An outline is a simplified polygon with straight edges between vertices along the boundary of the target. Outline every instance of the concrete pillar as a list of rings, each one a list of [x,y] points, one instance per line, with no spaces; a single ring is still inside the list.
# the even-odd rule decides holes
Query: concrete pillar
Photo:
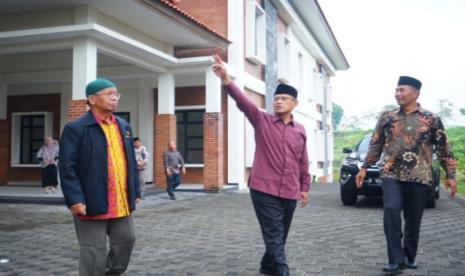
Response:
[[[175,79],[173,74],[168,73],[159,75],[158,80],[158,114],[174,114],[175,102]]]
[[[158,86],[156,85],[157,80],[154,78],[143,78],[139,80],[138,115],[138,135],[141,139],[144,146],[146,146],[148,152],[153,154],[154,150],[153,146],[154,144],[154,87]],[[150,156],[149,163],[147,164],[146,175],[146,181],[151,182],[153,181],[153,164],[154,156]]]
[[[3,81],[0,74],[0,160],[2,160],[0,163],[0,185],[7,185],[8,174],[9,156],[8,157],[9,149],[8,138],[9,133],[9,129],[7,119],[7,86]]]
[[[221,111],[221,81],[210,68],[206,72],[206,112],[204,115],[204,142],[203,146],[204,150],[204,174],[203,178],[204,190],[208,192],[216,192],[222,189],[224,182],[224,152],[223,148],[224,140],[223,129],[224,121],[224,117]]]
[[[96,43],[93,39],[89,38],[80,38],[75,40],[73,48],[72,90],[72,100],[81,100],[86,98],[85,91],[86,85],[91,81],[96,79],[97,73],[97,48]]]
[[[166,188],[166,179],[164,171],[162,156],[167,149],[168,141],[176,141],[176,117],[174,113],[175,103],[175,82],[174,75],[168,73],[166,74],[159,75],[158,80],[158,113],[155,117],[155,127],[156,131],[154,135],[154,167],[153,171],[155,175],[154,180],[155,186],[159,188]]]
[[[217,113],[221,112],[221,80],[214,74],[213,70],[209,69],[208,69],[205,74],[206,78],[206,111],[207,113],[214,112],[212,113]]]

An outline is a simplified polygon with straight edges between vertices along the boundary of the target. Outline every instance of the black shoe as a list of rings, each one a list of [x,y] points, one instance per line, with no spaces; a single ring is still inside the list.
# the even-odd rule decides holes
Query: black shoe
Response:
[[[275,275],[278,276],[290,276],[289,270],[288,266],[284,264],[285,265],[279,265],[276,267],[276,271]]]
[[[403,268],[404,270],[403,264],[388,264],[383,267],[382,271],[387,272],[398,272],[402,270]]]
[[[417,263],[414,261],[409,261],[407,257],[405,260],[405,263],[403,264],[404,268],[411,269],[417,269],[418,267]]]
[[[272,269],[270,268],[260,267],[259,273],[260,272],[261,274],[268,275],[273,275]]]
[[[176,199],[175,195],[169,195],[171,200],[176,200]]]

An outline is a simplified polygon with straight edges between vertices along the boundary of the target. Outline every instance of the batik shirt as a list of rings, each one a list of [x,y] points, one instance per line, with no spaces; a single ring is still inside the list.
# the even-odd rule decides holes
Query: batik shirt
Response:
[[[396,109],[382,113],[371,139],[369,149],[364,166],[366,168],[376,163],[383,152],[385,154],[381,163],[381,177],[395,179],[400,181],[413,182],[425,184],[431,184],[432,178],[432,160],[433,152],[436,152],[441,165],[446,172],[446,178],[451,179],[455,179],[456,162],[447,139],[441,119],[435,114],[422,108],[418,105],[418,109],[408,115],[401,109]]]

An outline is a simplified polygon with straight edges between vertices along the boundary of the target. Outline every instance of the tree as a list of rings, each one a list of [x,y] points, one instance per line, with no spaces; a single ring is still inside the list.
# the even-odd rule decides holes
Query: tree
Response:
[[[342,107],[337,104],[333,103],[332,116],[332,125],[335,131],[336,130],[337,130],[342,118],[344,114],[344,111]]]
[[[465,115],[465,108],[460,108],[460,113],[463,115]]]
[[[447,122],[453,118],[453,105],[449,100],[445,99],[440,99],[438,105],[439,105],[439,109],[438,114],[441,118],[444,123]]]

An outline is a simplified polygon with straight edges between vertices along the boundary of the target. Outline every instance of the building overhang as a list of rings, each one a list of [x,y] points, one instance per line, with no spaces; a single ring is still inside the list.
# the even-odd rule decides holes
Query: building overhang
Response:
[[[33,29],[14,31],[0,32],[0,55],[27,52],[35,52],[68,49],[72,49],[74,44],[75,39],[86,37],[93,39],[97,42],[98,51],[157,73],[164,73],[179,69],[176,68],[185,67],[186,72],[188,68],[199,71],[199,67],[206,68],[212,64],[212,57],[177,58],[141,42],[114,31],[98,24],[82,24],[80,25],[75,25]]]
[[[219,48],[226,49],[230,42],[223,36],[191,16],[165,1],[157,0],[101,0],[97,1],[89,0],[37,0],[33,1],[27,0],[2,0],[0,3],[0,16],[10,16],[55,11],[74,8],[80,6],[89,6],[94,8],[100,13],[137,31],[147,35],[174,47],[183,48]]]

